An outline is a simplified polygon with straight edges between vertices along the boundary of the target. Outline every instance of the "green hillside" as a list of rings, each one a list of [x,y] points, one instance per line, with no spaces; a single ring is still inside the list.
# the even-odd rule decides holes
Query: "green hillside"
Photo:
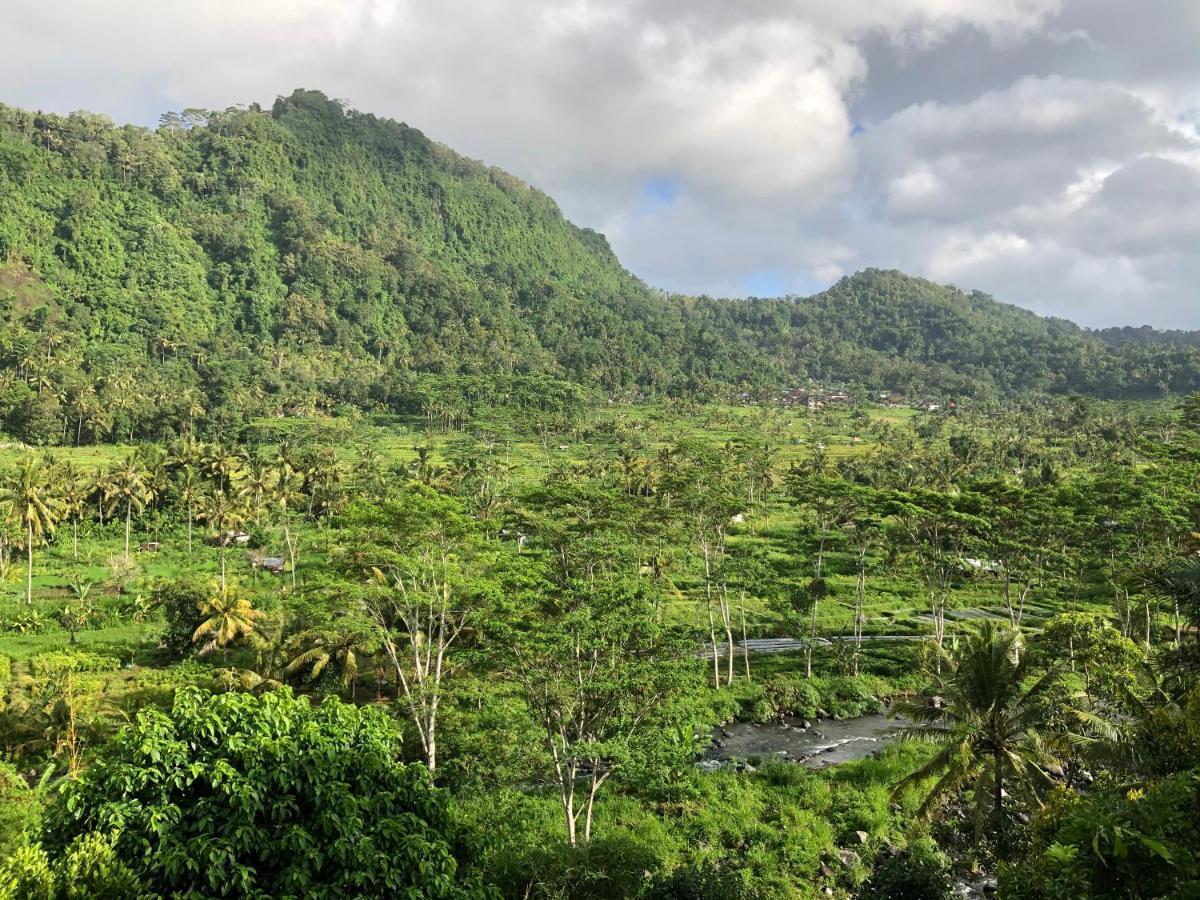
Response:
[[[979,394],[1033,390],[1074,391],[1101,396],[1141,396],[1200,389],[1200,351],[1150,340],[1113,346],[1075,327],[894,272],[865,271],[812,298],[735,301],[666,296],[624,271],[602,235],[566,222],[552,199],[503,172],[464,158],[405,125],[348,109],[315,91],[298,91],[271,107],[168,114],[156,131],[120,125],[88,112],[61,117],[0,106],[0,431],[45,443],[171,435],[191,421],[216,434],[255,416],[336,411],[342,407],[410,412],[441,395],[466,406],[486,398],[533,405],[575,403],[581,393],[721,396],[743,391],[778,391],[810,378],[904,391]]]

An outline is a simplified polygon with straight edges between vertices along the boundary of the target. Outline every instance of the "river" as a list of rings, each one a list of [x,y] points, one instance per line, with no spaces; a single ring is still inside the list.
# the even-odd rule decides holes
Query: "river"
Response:
[[[765,762],[770,759],[795,761],[818,768],[864,758],[895,740],[895,729],[907,723],[877,714],[871,714],[842,720],[823,719],[804,729],[805,720],[788,718],[781,722],[758,725],[747,723],[734,723],[714,730],[712,744],[699,763],[704,768],[717,768],[726,763],[754,759]]]

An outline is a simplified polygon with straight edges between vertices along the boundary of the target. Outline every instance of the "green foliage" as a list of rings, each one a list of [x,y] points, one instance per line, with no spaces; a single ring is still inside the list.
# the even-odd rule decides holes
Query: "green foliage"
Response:
[[[1200,812],[1200,776],[1195,769],[1161,779],[1144,789],[1099,791],[1084,797],[1062,799],[1050,805],[1034,822],[1035,841],[1025,859],[1002,870],[1002,897],[1072,900],[1083,897],[1111,900],[1133,896],[1172,898],[1193,897],[1200,877],[1200,844],[1194,824]]]
[[[0,866],[0,899],[5,900],[132,900],[149,899],[155,895],[146,890],[130,866],[119,857],[114,839],[97,833],[77,837],[60,856],[50,857],[40,844],[21,848]]]
[[[186,657],[194,650],[193,638],[196,630],[204,620],[200,610],[211,594],[210,588],[202,582],[193,578],[181,578],[160,584],[154,591],[154,602],[162,608],[165,624],[162,639],[164,646],[176,659]]]
[[[1112,344],[1065,323],[897,273],[868,269],[813,297],[731,301],[661,295],[622,269],[603,236],[568,223],[550,198],[505,173],[465,159],[407,126],[346,108],[316,91],[298,90],[271,106],[166,115],[157,131],[120,126],[87,112],[58,116],[0,106],[0,171],[8,188],[0,200],[0,370],[0,427],[33,444],[160,437],[198,427],[216,435],[291,413],[342,414],[359,408],[420,416],[449,429],[508,409],[544,423],[571,421],[587,393],[717,395],[753,389],[775,392],[813,378],[909,392],[995,395],[1024,390],[1139,397],[1200,389],[1200,350],[1145,341]]]
[[[384,714],[350,707],[330,698],[318,708],[283,691],[266,695],[229,694],[207,697],[193,690],[178,691],[171,713],[143,710],[135,724],[119,735],[77,781],[68,783],[48,817],[47,844],[57,854],[82,834],[115,833],[117,853],[154,891],[209,896],[369,896],[456,897],[474,895],[461,881],[451,847],[454,836],[445,801],[421,769],[396,763],[397,735]]]
[[[42,797],[28,786],[15,767],[8,762],[0,762],[0,861],[6,857],[39,831],[42,809]]]
[[[930,840],[924,838],[897,852],[886,855],[876,863],[874,870],[857,895],[862,900],[949,900],[953,895],[949,861]]]
[[[46,677],[65,673],[94,674],[117,671],[120,667],[120,660],[114,657],[83,651],[64,651],[41,652],[30,659],[30,668],[33,674],[40,677]]]
[[[747,886],[744,874],[710,862],[703,862],[695,866],[677,868],[651,882],[644,895],[647,900],[755,900],[755,892]]]

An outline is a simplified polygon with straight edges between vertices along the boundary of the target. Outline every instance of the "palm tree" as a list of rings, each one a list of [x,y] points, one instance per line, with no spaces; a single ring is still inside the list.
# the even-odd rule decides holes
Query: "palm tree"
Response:
[[[296,636],[296,643],[304,649],[290,661],[285,670],[290,675],[306,669],[310,678],[315,681],[326,668],[332,665],[340,671],[342,687],[350,689],[352,702],[356,700],[356,682],[359,671],[358,655],[370,652],[368,633],[360,629],[339,630],[331,629],[311,629]]]
[[[193,551],[193,526],[197,504],[203,499],[203,486],[199,475],[192,464],[184,464],[179,471],[178,482],[179,499],[185,505],[187,516],[187,549],[190,558]]]
[[[148,473],[132,454],[125,459],[121,467],[112,474],[107,495],[125,504],[124,555],[127,562],[130,557],[130,540],[132,516],[134,509],[141,513],[153,496],[153,490],[150,484]]]
[[[256,528],[261,522],[262,500],[271,488],[271,468],[270,463],[259,456],[255,455],[250,458],[245,470],[245,482],[243,486],[246,493],[253,496],[253,517]]]
[[[296,589],[296,557],[295,546],[290,527],[291,507],[301,496],[302,476],[296,472],[285,462],[277,462],[276,478],[272,488],[272,502],[278,506],[284,538],[288,551],[292,589]]]
[[[891,714],[909,718],[915,725],[901,730],[901,739],[937,743],[942,749],[928,762],[896,785],[894,798],[906,787],[937,776],[918,812],[927,816],[940,801],[969,787],[973,793],[976,832],[981,832],[989,816],[998,833],[1004,821],[1004,799],[1008,791],[1023,791],[1035,801],[1052,782],[1047,770],[1059,766],[1066,747],[1083,739],[1062,729],[1059,724],[1074,712],[1063,705],[1057,670],[1052,669],[1038,676],[1031,670],[1028,654],[1019,654],[1021,636],[1017,630],[1000,630],[990,621],[968,637],[957,651],[949,654],[949,671],[939,679],[940,700],[896,703]]]
[[[60,501],[52,494],[40,462],[36,457],[29,455],[23,461],[14,480],[0,488],[0,502],[8,505],[8,519],[20,527],[25,533],[25,547],[27,555],[26,602],[32,604],[33,549],[35,538],[43,540],[54,534],[59,520]]]
[[[73,559],[78,559],[78,528],[88,507],[88,498],[93,488],[84,481],[83,477],[73,465],[66,463],[59,471],[59,496],[61,504],[61,519],[70,521],[72,528],[72,547]]]
[[[199,515],[215,532],[220,550],[220,566],[222,591],[226,586],[226,552],[232,537],[247,519],[241,497],[231,495],[222,490],[218,490],[213,494],[204,498],[204,502]]]
[[[206,452],[203,461],[203,465],[210,477],[217,481],[219,491],[232,492],[233,482],[242,476],[243,469],[243,457],[234,450],[215,445]]]
[[[1175,637],[1175,644],[1183,644],[1184,623],[1187,619],[1191,625],[1200,625],[1200,559],[1193,557],[1173,561],[1150,575],[1146,580],[1150,595],[1172,602]],[[1196,399],[1196,406],[1200,408],[1200,399]]]
[[[260,620],[267,614],[254,608],[251,600],[239,591],[236,585],[220,585],[210,598],[200,605],[200,612],[204,619],[193,634],[193,643],[202,642],[199,653],[205,655],[216,649],[222,649],[227,663],[229,645],[240,639],[253,639],[261,636]]]

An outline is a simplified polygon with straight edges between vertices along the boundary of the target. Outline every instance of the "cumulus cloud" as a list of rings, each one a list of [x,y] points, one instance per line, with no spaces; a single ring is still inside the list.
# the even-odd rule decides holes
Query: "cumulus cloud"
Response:
[[[747,5],[715,0],[446,0],[435,5],[417,0],[180,0],[171,4],[16,1],[6,9],[7,51],[0,59],[0,101],[63,111],[84,107],[150,125],[164,109],[265,101],[299,86],[321,89],[366,110],[407,121],[467,154],[507,168],[554,194],[574,220],[606,231],[626,264],[653,284],[691,292],[740,295],[765,287],[805,293],[861,266],[884,265],[991,291],[1004,299],[1092,324],[1123,322],[1135,313],[1155,323],[1200,327],[1195,215],[1200,165],[1200,7],[1191,0],[1150,0],[1132,17],[1124,0],[766,0]]]

